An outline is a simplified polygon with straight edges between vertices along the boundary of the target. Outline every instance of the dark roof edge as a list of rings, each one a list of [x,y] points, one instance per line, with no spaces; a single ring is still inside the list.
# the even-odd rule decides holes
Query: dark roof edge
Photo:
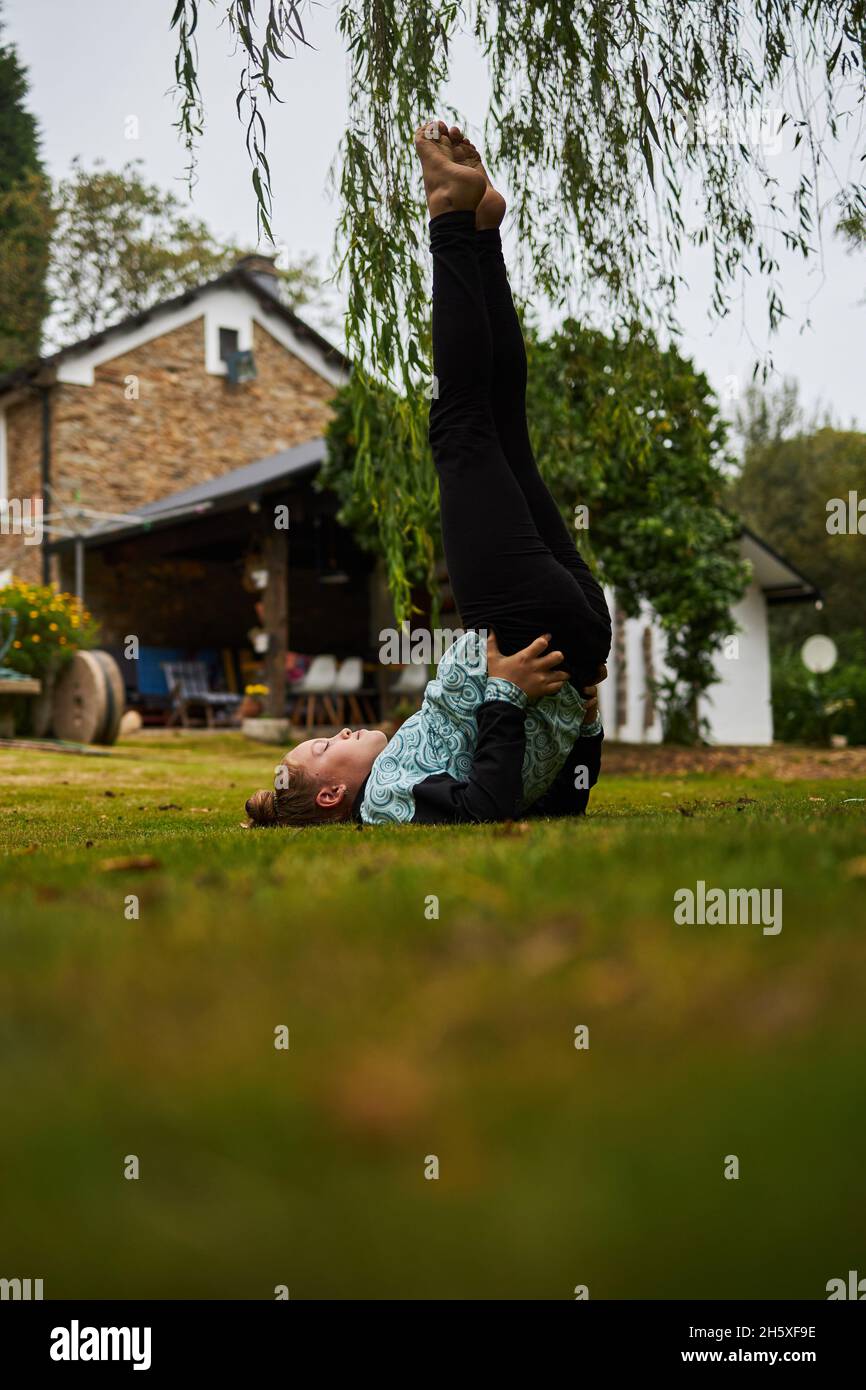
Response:
[[[741,522],[741,531],[779,563],[783,564],[805,587],[808,592],[799,597],[794,595],[785,599],[776,599],[775,602],[787,602],[806,601],[813,599],[824,601],[824,595],[820,588],[804,575],[782,555],[767,542],[747,526]]]
[[[323,458],[314,458],[281,474],[246,483],[234,490],[218,494],[214,497],[193,499],[174,508],[170,507],[171,497],[164,499],[166,504],[163,510],[143,513],[139,521],[109,529],[86,532],[78,536],[65,536],[45,543],[46,552],[53,554],[71,550],[79,539],[87,549],[112,544],[184,523],[198,516],[215,515],[258,499],[270,492],[278,491],[287,484],[314,474],[321,468]],[[186,493],[182,492],[175,495],[181,499]]]

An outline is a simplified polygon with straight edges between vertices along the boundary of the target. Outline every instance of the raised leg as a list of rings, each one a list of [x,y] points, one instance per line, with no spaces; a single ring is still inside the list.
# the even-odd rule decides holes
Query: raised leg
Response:
[[[491,403],[498,436],[509,464],[521,487],[540,535],[558,561],[575,576],[594,612],[609,624],[609,614],[603,591],[580,553],[556,503],[539,471],[530,440],[526,410],[527,362],[524,340],[511,292],[498,229],[487,229],[476,232],[476,243],[493,345],[493,373]]]
[[[430,441],[439,479],[444,549],[447,567],[462,621],[468,627],[494,629],[504,653],[527,645],[543,632],[551,632],[554,645],[563,650],[575,685],[592,681],[605,640],[603,620],[592,609],[576,574],[559,562],[539,532],[526,495],[504,451],[493,409],[495,351],[476,241],[474,208],[443,212],[430,219],[430,241],[433,258],[432,330],[435,384],[430,413]]]

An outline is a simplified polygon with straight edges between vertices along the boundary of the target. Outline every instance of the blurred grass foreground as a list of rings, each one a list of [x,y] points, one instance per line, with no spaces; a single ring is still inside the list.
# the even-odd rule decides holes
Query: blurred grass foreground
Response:
[[[234,736],[162,736],[129,741],[101,759],[1,748],[2,1084],[0,1276],[43,1278],[46,1298],[273,1298],[280,1284],[295,1298],[571,1298],[582,1284],[592,1298],[825,1298],[827,1281],[864,1266],[864,1077],[866,1046],[866,764],[852,754],[747,753],[666,758],[663,750],[642,750],[640,765],[618,774],[615,749],[586,822],[440,829],[249,831],[240,828],[244,796],[268,780],[273,755]],[[700,880],[713,887],[782,889],[783,930],[766,936],[759,925],[676,925],[673,893]]]

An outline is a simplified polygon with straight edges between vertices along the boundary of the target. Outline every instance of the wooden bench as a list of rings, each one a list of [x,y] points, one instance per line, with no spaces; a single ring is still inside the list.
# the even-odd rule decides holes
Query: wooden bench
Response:
[[[0,737],[9,738],[14,737],[14,714],[10,711],[3,711],[2,702],[7,696],[28,697],[32,698],[42,693],[42,684],[40,680],[26,677],[16,678],[8,676],[0,676]]]

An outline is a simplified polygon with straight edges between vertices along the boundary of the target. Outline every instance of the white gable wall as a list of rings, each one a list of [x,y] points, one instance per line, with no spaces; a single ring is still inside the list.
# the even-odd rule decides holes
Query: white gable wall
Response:
[[[716,653],[714,663],[720,678],[710,689],[700,703],[700,712],[710,723],[710,742],[724,744],[768,745],[773,741],[770,656],[766,598],[753,580],[742,600],[732,610],[735,624],[741,629],[726,646],[729,650]]]
[[[219,287],[197,294],[190,302],[172,311],[156,311],[142,324],[125,332],[111,333],[102,343],[88,351],[72,355],[58,363],[57,376],[59,381],[85,386],[93,386],[96,367],[200,318],[204,318],[204,346],[206,370],[215,375],[226,375],[227,368],[219,355],[219,329],[237,329],[239,351],[253,348],[253,321],[257,322],[290,352],[335,387],[344,384],[347,374],[339,364],[332,364],[315,345],[297,335],[289,324],[277,313],[268,313],[253,294],[241,287]]]
[[[760,586],[753,581],[740,603],[733,610],[733,620],[741,629],[734,642],[729,638],[723,650],[717,653],[714,662],[719,678],[701,702],[700,711],[707,721],[709,742],[716,744],[766,745],[772,743],[771,679],[766,601]],[[600,709],[607,737],[630,743],[660,743],[663,729],[657,713],[650,727],[644,728],[648,676],[643,645],[643,632],[648,625],[651,629],[653,667],[656,680],[662,679],[667,669],[664,661],[665,637],[649,606],[645,604],[638,619],[626,619],[624,637],[626,660],[624,722],[617,727],[618,691],[622,676],[614,643],[608,663],[609,679],[599,687]],[[614,594],[605,590],[611,616],[615,619]]]

